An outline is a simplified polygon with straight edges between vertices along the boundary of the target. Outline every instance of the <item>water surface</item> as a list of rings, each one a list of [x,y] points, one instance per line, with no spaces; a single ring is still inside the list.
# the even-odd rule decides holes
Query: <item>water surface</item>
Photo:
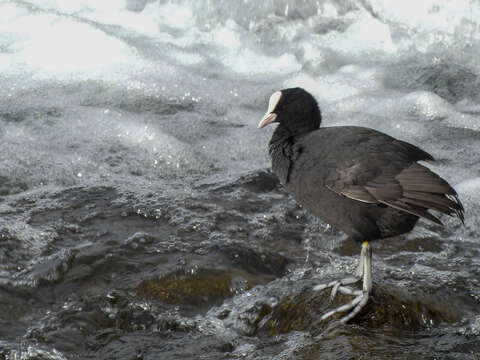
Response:
[[[143,1],[11,1],[0,1],[0,233],[0,358],[11,359],[462,359],[480,359],[480,259],[479,255],[480,127],[480,4],[476,1],[405,1],[387,6],[383,1]],[[267,143],[274,128],[256,129],[272,91],[299,85],[313,93],[321,106],[325,126],[349,124],[372,127],[422,147],[438,160],[427,165],[455,186],[466,209],[465,225],[443,216],[444,228],[422,220],[410,234],[374,243],[374,294],[368,306],[352,323],[342,326],[319,318],[330,307],[328,293],[313,293],[314,286],[354,271],[360,248],[341,233],[309,215],[289,197],[269,170]],[[340,297],[332,306],[348,299]]]

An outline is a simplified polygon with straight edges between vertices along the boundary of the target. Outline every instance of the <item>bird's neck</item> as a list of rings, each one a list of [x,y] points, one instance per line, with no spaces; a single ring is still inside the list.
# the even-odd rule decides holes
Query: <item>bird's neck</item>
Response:
[[[295,153],[294,144],[294,135],[286,128],[280,124],[275,130],[269,143],[269,151],[272,162],[272,170],[278,177],[281,183],[285,186],[289,181],[290,173],[292,169],[293,154]]]
[[[270,153],[275,149],[279,147],[284,147],[284,145],[291,142],[294,135],[291,131],[281,124],[279,124],[275,130],[269,143],[269,147]]]

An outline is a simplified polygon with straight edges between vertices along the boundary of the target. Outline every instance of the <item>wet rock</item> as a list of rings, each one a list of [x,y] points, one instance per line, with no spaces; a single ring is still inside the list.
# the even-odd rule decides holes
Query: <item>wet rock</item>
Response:
[[[236,293],[250,288],[255,285],[255,281],[245,273],[207,269],[202,269],[190,272],[187,272],[183,270],[172,273],[158,279],[151,279],[141,282],[135,289],[137,297],[160,301],[168,304],[185,305],[197,307],[209,307],[215,304],[220,304],[222,300],[232,297]]]
[[[394,328],[398,330],[417,331],[441,324],[450,324],[460,320],[461,315],[456,308],[447,301],[438,299],[428,295],[412,297],[403,292],[385,287],[374,286],[372,295],[367,305],[356,318],[349,323],[371,329],[388,328]],[[322,314],[351,300],[351,296],[339,294],[330,305],[330,291],[316,292],[306,288],[299,293],[284,298],[272,309],[271,313],[258,315],[263,317],[258,323],[257,334],[272,336],[293,331],[308,331],[315,335],[321,334],[333,322],[340,319],[344,314],[338,313],[325,321],[319,320]]]

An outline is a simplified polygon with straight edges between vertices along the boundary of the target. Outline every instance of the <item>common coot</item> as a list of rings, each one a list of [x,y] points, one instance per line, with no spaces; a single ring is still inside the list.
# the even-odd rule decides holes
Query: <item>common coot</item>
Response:
[[[344,231],[350,238],[362,244],[358,269],[353,276],[326,284],[316,286],[315,291],[331,287],[331,299],[339,292],[356,296],[351,302],[330,311],[321,317],[325,319],[336,313],[343,312],[348,313],[340,320],[343,324],[353,318],[367,303],[372,287],[371,262],[372,252],[370,241],[396,236],[411,231],[420,216],[441,225],[441,221],[428,210],[432,210],[452,216],[456,216],[464,223],[464,209],[455,191],[446,181],[417,161],[434,160],[431,155],[417,147],[375,130],[363,127],[352,126],[320,127],[321,115],[317,102],[311,94],[300,88],[290,88],[273,93],[270,98],[267,111],[257,127],[262,128],[271,123],[279,123],[269,143],[269,151],[272,162],[272,170],[285,188],[307,211],[329,224]],[[349,285],[363,280],[363,290],[354,290]]]

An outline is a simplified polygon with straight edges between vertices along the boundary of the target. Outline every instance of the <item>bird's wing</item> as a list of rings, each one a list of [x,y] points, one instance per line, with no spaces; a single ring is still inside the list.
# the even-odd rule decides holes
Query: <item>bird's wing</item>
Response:
[[[311,176],[304,178],[305,189],[313,189],[318,186],[325,186],[336,193],[357,201],[374,204],[383,204],[430,220],[441,225],[440,220],[427,211],[431,209],[450,215],[456,215],[464,222],[464,209],[454,189],[444,180],[424,166],[416,162],[424,160],[433,160],[432,156],[414,145],[395,139],[387,135],[371,129],[359,127],[331,127],[321,129],[317,132],[313,132],[301,142],[305,156],[300,156],[298,167],[307,169]]]
[[[451,216],[455,214],[464,222],[463,207],[454,189],[444,180],[424,166],[413,161],[396,163],[394,166],[387,163],[386,156],[378,155],[369,158],[369,162],[359,160],[351,160],[342,164],[337,164],[330,168],[325,179],[325,186],[334,192],[355,200],[373,204],[381,203],[392,207],[430,220],[441,225],[440,220],[428,212],[429,208]]]

